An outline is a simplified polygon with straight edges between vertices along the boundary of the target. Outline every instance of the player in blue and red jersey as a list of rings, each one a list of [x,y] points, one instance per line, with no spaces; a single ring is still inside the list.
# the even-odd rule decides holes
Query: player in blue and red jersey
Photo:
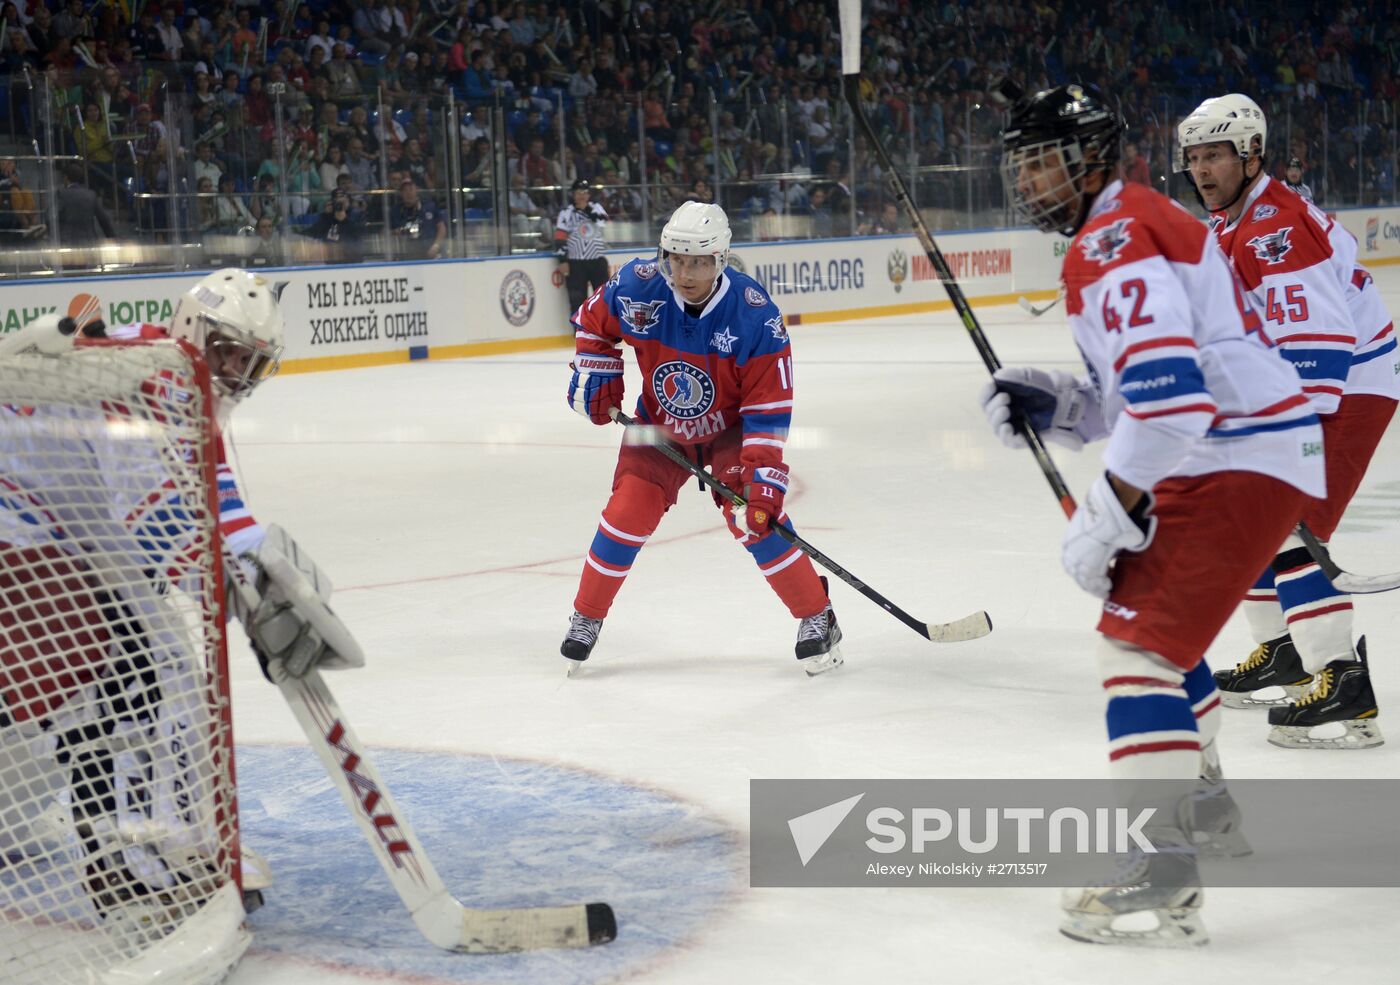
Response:
[[[727,501],[721,505],[731,531],[753,557],[768,582],[800,624],[795,653],[810,676],[840,665],[840,635],[824,583],[806,556],[775,533],[773,524],[789,524],[782,507],[789,480],[783,454],[793,406],[792,352],[782,314],[756,280],[725,265],[732,234],[724,211],[716,205],[688,202],[677,209],[663,230],[656,259],[631,261],[573,312],[576,350],[568,392],[568,405],[597,425],[610,424],[609,410],[624,403],[622,346],[633,349],[645,384],[634,415],[746,498],[749,507],[736,515]],[[612,492],[587,557],[562,653],[576,666],[590,656],[604,620],[637,555],[690,475],[643,441],[631,430],[620,451]]]

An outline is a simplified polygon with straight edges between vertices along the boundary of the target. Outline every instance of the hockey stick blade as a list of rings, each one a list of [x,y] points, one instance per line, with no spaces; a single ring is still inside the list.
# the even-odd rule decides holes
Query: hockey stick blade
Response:
[[[1329,549],[1321,543],[1305,524],[1299,524],[1296,531],[1310,555],[1338,592],[1350,594],[1372,594],[1388,592],[1400,588],[1400,572],[1382,575],[1367,576],[1355,574],[1340,568],[1332,558]]]
[[[771,529],[780,537],[806,554],[816,563],[931,642],[960,642],[978,638],[991,632],[991,619],[984,610],[949,623],[930,624],[919,621],[887,599],[805,540],[789,527],[774,524]],[[655,433],[654,429],[631,418],[619,408],[613,407],[608,410],[612,419],[626,428],[649,432],[648,445],[694,476],[706,487],[730,503],[735,510],[743,510],[748,505],[743,497],[691,461],[663,435]]]
[[[574,904],[554,907],[487,909],[470,909],[450,894],[318,671],[314,668],[301,678],[285,677],[276,684],[366,839],[386,876],[421,932],[432,944],[450,951],[475,954],[507,953],[548,948],[579,948],[613,941],[617,931],[614,913],[607,903]],[[223,549],[223,573],[242,613],[255,612],[259,602],[258,590],[225,545]]]
[[[989,614],[983,610],[954,621],[940,624],[925,624],[925,634],[932,642],[947,643],[970,641],[990,634],[993,627]]]

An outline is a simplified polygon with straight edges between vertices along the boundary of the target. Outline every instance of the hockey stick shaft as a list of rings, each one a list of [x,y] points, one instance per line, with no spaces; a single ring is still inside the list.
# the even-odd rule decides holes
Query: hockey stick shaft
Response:
[[[952,304],[989,373],[996,373],[1001,364],[945,259],[912,199],[908,189],[888,152],[874,131],[860,102],[859,83],[860,0],[840,0],[843,47],[843,91],[854,118],[877,157],[902,208],[909,217],[926,256],[934,268]],[[1076,508],[1073,496],[1040,437],[1022,410],[1014,409],[1019,427],[1048,484],[1057,498],[1066,516],[1072,516]]]
[[[1304,523],[1300,523],[1296,531],[1310,555],[1337,591],[1349,594],[1371,594],[1388,592],[1400,588],[1400,572],[1370,576],[1354,574],[1342,569],[1332,558],[1329,550]]]
[[[610,941],[616,936],[615,918],[609,905],[601,903],[549,907],[488,910],[468,908],[450,894],[318,671],[314,668],[301,677],[283,677],[278,687],[395,890],[425,938],[438,947],[464,953],[501,953],[547,948],[572,948]],[[225,546],[223,572],[244,613],[254,613],[260,600],[257,588]]]
[[[991,631],[991,620],[985,612],[979,612],[950,623],[930,624],[920,621],[897,606],[812,545],[790,528],[774,522],[771,529],[781,538],[806,554],[815,562],[925,638],[935,642],[959,642],[984,636]],[[747,501],[734,490],[717,480],[708,472],[692,461],[669,440],[631,418],[617,407],[609,409],[612,419],[630,429],[646,429],[652,432],[648,437],[647,444],[696,477],[703,485],[741,511],[747,507]]]

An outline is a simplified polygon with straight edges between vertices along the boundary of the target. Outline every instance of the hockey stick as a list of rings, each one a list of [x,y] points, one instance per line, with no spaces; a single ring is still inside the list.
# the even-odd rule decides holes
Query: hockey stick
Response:
[[[896,197],[909,217],[926,255],[939,277],[952,304],[990,373],[995,373],[1001,365],[955,278],[914,203],[900,174],[872,127],[860,102],[860,0],[839,0],[841,25],[843,86],[845,97],[855,119],[886,173]],[[1066,516],[1073,516],[1076,502],[1065,481],[1025,412],[1013,406],[1018,426]]]
[[[941,643],[960,642],[983,637],[992,631],[991,619],[985,611],[980,611],[949,623],[930,624],[919,621],[891,602],[813,546],[791,529],[775,523],[772,528],[782,539],[796,547],[838,578],[875,603],[928,640]],[[663,436],[653,433],[647,437],[647,444],[693,475],[706,487],[732,504],[737,511],[747,507],[746,500],[689,459],[672,443]],[[634,420],[615,406],[608,410],[612,419],[630,429],[655,431],[649,427]]]
[[[1020,307],[1034,317],[1039,317],[1057,305],[1063,298],[1063,292],[1059,292],[1053,300],[1048,303],[1038,307],[1033,305],[1025,295],[1018,297],[1018,303]]]
[[[615,915],[606,902],[550,907],[495,909],[470,909],[450,894],[388,790],[318,671],[314,668],[301,678],[284,678],[277,686],[358,824],[386,875],[423,935],[436,946],[456,952],[480,954],[514,952],[546,948],[577,948],[612,941],[616,935]],[[225,545],[223,553],[224,573],[245,612],[254,612],[260,600],[256,587]]]
[[[1348,572],[1338,566],[1331,556],[1328,548],[1319,541],[1306,524],[1300,523],[1296,529],[1297,534],[1303,542],[1309,554],[1337,591],[1349,594],[1370,594],[1387,592],[1400,588],[1400,572],[1382,575],[1366,576]]]

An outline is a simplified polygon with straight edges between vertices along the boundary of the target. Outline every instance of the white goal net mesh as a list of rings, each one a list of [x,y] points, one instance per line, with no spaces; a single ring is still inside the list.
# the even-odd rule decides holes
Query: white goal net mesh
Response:
[[[207,374],[201,359],[184,343],[85,343],[60,356],[27,354],[0,356],[0,982],[15,985],[74,983],[213,982],[223,977],[247,944],[237,883],[238,847],[214,472],[215,439]]]

